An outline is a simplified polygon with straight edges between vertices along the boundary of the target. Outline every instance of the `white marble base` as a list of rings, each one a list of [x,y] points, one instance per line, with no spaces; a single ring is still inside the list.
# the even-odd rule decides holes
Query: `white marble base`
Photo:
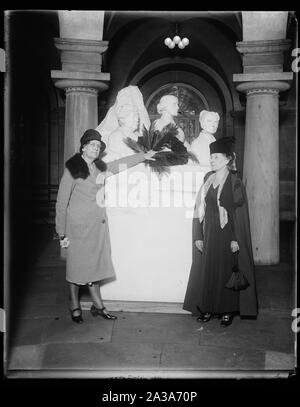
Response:
[[[171,302],[178,303],[183,302],[190,270],[192,258],[192,216],[196,195],[202,183],[204,175],[210,168],[197,165],[174,166],[169,177],[163,177],[160,181],[143,163],[108,179],[106,187],[107,210],[112,250],[112,258],[116,273],[118,279],[103,286],[101,290],[104,300],[127,301]],[[119,205],[115,206],[116,200]]]

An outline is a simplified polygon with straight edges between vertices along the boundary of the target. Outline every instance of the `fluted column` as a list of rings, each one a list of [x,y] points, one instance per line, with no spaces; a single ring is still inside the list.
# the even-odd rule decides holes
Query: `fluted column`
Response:
[[[64,162],[78,150],[80,138],[85,130],[89,128],[96,128],[98,124],[98,93],[107,89],[110,78],[110,74],[101,72],[102,58],[102,54],[108,48],[108,41],[102,41],[86,39],[56,38],[54,43],[61,53],[62,71],[52,70],[51,75],[56,87],[65,90],[66,97],[64,151]]]
[[[279,105],[278,101],[279,91],[288,89],[289,85],[283,82],[275,82],[271,83],[244,83],[237,86],[238,90],[247,93],[246,121],[244,153],[243,180],[246,186],[249,203],[249,208],[254,258],[256,264],[275,264],[279,262],[279,140]]]
[[[56,86],[65,89],[66,97],[65,122],[64,154],[65,161],[77,151],[78,152],[79,140],[85,130],[89,128],[96,128],[98,124],[98,106],[97,99],[99,90],[95,87],[100,85],[95,83],[93,87],[81,86],[71,86],[73,81],[65,82],[67,81],[56,82]]]
[[[279,251],[279,92],[288,90],[293,76],[291,72],[282,72],[283,60],[283,52],[289,48],[289,40],[253,41],[237,42],[237,49],[243,56],[244,73],[232,75],[237,89],[247,95],[243,174],[243,178],[248,196],[250,221],[254,259],[256,264],[270,265],[280,262]]]

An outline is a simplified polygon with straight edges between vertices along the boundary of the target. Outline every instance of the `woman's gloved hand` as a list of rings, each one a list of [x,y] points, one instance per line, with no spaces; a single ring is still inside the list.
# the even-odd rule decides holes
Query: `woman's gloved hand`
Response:
[[[238,251],[239,251],[239,246],[237,241],[231,241],[231,251],[234,253]]]
[[[146,153],[144,153],[145,160],[155,160],[155,158],[152,158],[157,152],[158,151],[150,150]]]
[[[69,239],[65,236],[61,236],[60,239],[60,244],[61,248],[68,248],[70,244],[70,243]]]
[[[197,240],[194,242],[198,250],[201,252],[203,251],[203,240]]]

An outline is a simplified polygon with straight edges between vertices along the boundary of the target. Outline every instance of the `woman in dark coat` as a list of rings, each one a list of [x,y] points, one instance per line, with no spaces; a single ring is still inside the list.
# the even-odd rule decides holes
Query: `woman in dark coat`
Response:
[[[117,173],[122,169],[134,166],[153,156],[156,152],[140,153],[104,164],[98,155],[103,152],[106,146],[102,140],[99,132],[93,129],[89,129],[83,135],[80,141],[80,153],[77,153],[66,162],[66,167],[59,186],[56,207],[56,230],[60,238],[61,246],[67,248],[66,267],[66,278],[69,284],[71,319],[78,324],[83,322],[78,293],[80,285],[88,285],[93,302],[91,312],[93,316],[100,315],[107,319],[116,319],[116,317],[108,313],[104,306],[100,293],[100,281],[104,279],[114,277],[115,273],[111,258],[111,251],[107,217],[104,202],[104,186],[106,177]]]
[[[247,197],[245,189],[235,170],[231,169],[235,159],[235,154],[233,150],[234,138],[224,137],[210,144],[211,163],[212,171],[205,175],[203,184],[197,197],[193,222],[193,260],[183,307],[194,315],[199,315],[197,321],[206,322],[215,316],[221,317],[221,326],[230,326],[235,315],[256,317],[258,312],[254,266],[251,241]],[[238,257],[238,266],[245,276],[250,284],[246,289],[235,291],[225,287],[232,274],[234,262],[234,255],[237,251]]]

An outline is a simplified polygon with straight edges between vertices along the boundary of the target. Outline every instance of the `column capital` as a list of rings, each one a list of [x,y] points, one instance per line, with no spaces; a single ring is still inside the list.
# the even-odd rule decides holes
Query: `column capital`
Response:
[[[271,73],[233,74],[233,80],[236,84],[236,89],[241,92],[248,93],[277,93],[288,90],[290,88],[293,77],[293,72],[276,72]]]
[[[97,95],[99,91],[99,89],[97,89],[94,87],[74,86],[66,87],[64,85],[64,87],[66,94],[75,93],[77,94],[81,92],[85,94]]]
[[[266,94],[278,96],[279,94],[279,89],[274,88],[260,87],[253,87],[253,88],[245,90],[246,95],[248,96],[252,94]]]
[[[248,95],[253,94],[273,94],[277,95],[282,91],[288,90],[290,88],[290,84],[286,82],[282,81],[252,81],[248,82],[239,83],[236,87],[237,90]]]
[[[105,91],[108,87],[108,84],[110,80],[110,73],[102,73],[80,72],[69,72],[52,70],[51,75],[56,87],[62,89],[68,89],[69,93],[71,88],[73,92],[78,91],[91,93],[92,92],[96,92],[96,93]]]

